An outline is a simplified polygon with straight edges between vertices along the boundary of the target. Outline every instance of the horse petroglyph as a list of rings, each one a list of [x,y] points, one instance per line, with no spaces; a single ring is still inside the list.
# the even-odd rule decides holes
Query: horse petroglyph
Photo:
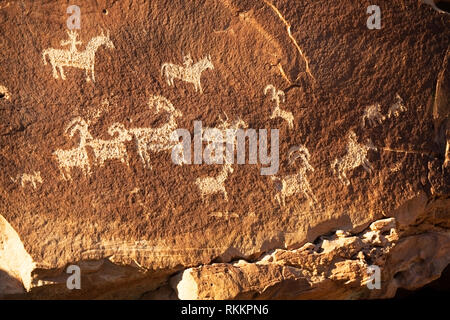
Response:
[[[365,127],[366,123],[367,119],[369,123],[371,126],[376,126],[377,124],[381,124],[385,119],[385,118],[381,113],[381,105],[379,104],[375,104],[366,107],[362,118],[362,126]]]
[[[297,159],[301,159],[301,165],[296,174],[290,175],[283,178],[280,178],[272,176],[271,178],[274,182],[277,192],[275,198],[278,202],[280,206],[285,207],[285,198],[299,193],[303,193],[309,201],[311,206],[318,202],[310,186],[307,176],[308,171],[314,172],[314,168],[309,164],[310,154],[308,150],[305,146],[301,145],[300,146],[291,148],[289,152],[289,164],[292,164]]]
[[[179,79],[183,81],[188,82],[193,84],[196,92],[200,89],[200,93],[204,93],[201,84],[201,76],[202,72],[208,69],[214,70],[214,66],[209,55],[201,60],[194,64],[192,59],[190,55],[184,56],[184,66],[182,66],[170,63],[164,63],[161,68],[161,74],[165,76],[167,82],[170,86],[174,86],[174,79]]]
[[[171,140],[171,134],[177,128],[176,118],[182,116],[181,112],[175,109],[171,102],[163,96],[152,96],[149,100],[148,104],[149,108],[157,113],[163,110],[169,114],[169,120],[159,128],[130,128],[128,131],[135,136],[138,153],[145,167],[151,168],[150,161],[150,157],[148,153],[148,150],[157,152],[169,150],[177,144]]]
[[[225,201],[229,202],[228,201],[228,195],[224,183],[227,178],[229,173],[233,173],[234,170],[231,164],[225,164],[222,169],[220,173],[215,177],[205,177],[197,178],[196,182],[195,182],[199,189],[201,193],[202,201],[204,201],[206,195],[210,195],[218,193],[223,193]]]
[[[391,106],[388,112],[388,118],[390,118],[394,116],[397,117],[399,116],[401,112],[407,111],[407,109],[405,105],[404,104],[403,100],[398,93],[397,95],[396,93],[396,99],[395,103]]]
[[[14,180],[14,177],[10,179],[15,183],[20,183],[22,187],[25,187],[26,183],[30,183],[33,187],[35,190],[37,187],[37,183],[42,184],[43,182],[42,177],[41,179],[40,171],[37,171],[32,174],[24,173],[20,175],[19,173]]]
[[[102,34],[91,39],[87,45],[84,51],[78,51],[77,46],[83,42],[76,40],[78,35],[76,31],[68,31],[69,40],[65,41],[61,41],[61,45],[64,46],[70,45],[70,49],[68,50],[49,48],[44,50],[42,54],[44,62],[44,65],[47,65],[46,56],[49,60],[53,71],[53,77],[57,79],[59,78],[58,69],[62,80],[66,79],[64,74],[63,67],[72,67],[82,69],[84,69],[86,73],[86,82],[91,80],[95,83],[95,72],[94,68],[95,62],[95,53],[100,46],[105,45],[109,49],[115,49],[114,45],[109,37],[109,31],[105,37],[102,30]]]
[[[341,158],[335,160],[330,164],[334,174],[337,174],[339,178],[344,185],[350,185],[350,181],[347,177],[346,173],[348,170],[352,170],[362,165],[365,170],[369,173],[371,173],[373,169],[370,163],[367,158],[368,150],[378,150],[369,139],[367,146],[363,144],[358,143],[356,135],[352,130],[349,133],[347,148],[347,154]]]
[[[271,95],[271,100],[275,102],[275,108],[272,113],[270,119],[273,119],[279,117],[283,118],[284,120],[288,122],[289,128],[291,129],[293,128],[293,124],[294,118],[292,113],[287,111],[282,110],[280,107],[280,102],[285,102],[285,95],[283,91],[279,90],[278,90],[273,86],[274,85],[268,84],[264,90],[264,94],[267,95],[269,92]]]

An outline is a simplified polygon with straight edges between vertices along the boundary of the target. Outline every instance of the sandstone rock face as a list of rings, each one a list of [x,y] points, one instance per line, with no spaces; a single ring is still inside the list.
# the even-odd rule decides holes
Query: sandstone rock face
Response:
[[[0,2],[0,147],[0,298],[287,299],[365,299],[394,297],[398,288],[417,289],[438,278],[450,261],[449,159],[450,17],[436,1],[394,0],[380,4],[382,29],[367,28],[369,2],[344,0],[338,2],[266,0],[144,1],[84,1],[80,4],[80,28],[69,29],[67,1]],[[214,134],[240,129],[255,129],[259,140],[255,162],[249,161],[250,147],[245,150],[246,164],[237,164],[237,156],[221,164],[197,163],[196,155],[205,156],[212,145],[195,141],[195,121],[201,121],[202,128],[217,128]],[[81,290],[69,290],[66,284],[70,264],[81,269]],[[178,128],[192,137],[191,156],[171,135]],[[381,287],[369,288],[374,265],[380,271]],[[264,145],[260,129],[268,129],[268,159],[264,160]],[[205,139],[214,131],[202,130]]]

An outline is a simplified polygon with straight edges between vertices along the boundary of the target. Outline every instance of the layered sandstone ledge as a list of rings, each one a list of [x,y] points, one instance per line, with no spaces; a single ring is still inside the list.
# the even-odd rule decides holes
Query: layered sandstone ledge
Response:
[[[450,226],[449,169],[450,15],[418,1],[397,0],[381,2],[381,30],[366,28],[368,1],[248,1],[244,0],[168,1],[82,1],[80,30],[67,30],[67,2],[0,1],[0,50],[0,297],[40,299],[57,298],[228,299],[365,299],[394,297],[398,288],[414,290],[438,278],[450,261]],[[193,136],[194,121],[202,121],[204,128],[234,129],[238,128],[279,129],[279,170],[272,176],[260,175],[266,164],[175,164],[171,158],[171,131],[184,128]],[[66,270],[71,264],[81,267],[81,290],[68,290]],[[381,288],[368,289],[370,266],[381,268]]]

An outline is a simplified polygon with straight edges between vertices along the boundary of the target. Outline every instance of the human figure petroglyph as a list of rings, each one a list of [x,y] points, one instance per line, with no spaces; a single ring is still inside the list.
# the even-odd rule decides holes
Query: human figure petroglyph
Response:
[[[405,105],[403,100],[397,92],[396,96],[396,100],[395,103],[393,103],[388,112],[388,118],[390,118],[394,116],[397,117],[399,116],[401,112],[407,111],[407,109]]]
[[[377,103],[377,104],[370,105],[366,107],[362,118],[362,126],[365,128],[366,124],[367,119],[369,123],[371,126],[376,126],[377,124],[381,124],[385,119],[385,118],[381,113],[381,105]]]
[[[167,82],[170,86],[174,86],[174,79],[179,79],[183,81],[188,82],[193,84],[196,92],[200,89],[200,93],[203,93],[201,82],[201,78],[202,72],[208,69],[214,70],[214,66],[209,55],[201,60],[194,64],[192,58],[188,55],[183,57],[184,63],[183,61],[184,66],[182,66],[170,63],[164,63],[161,68],[161,74],[165,77]]]
[[[205,200],[205,196],[214,194],[219,193],[223,193],[225,202],[228,202],[228,195],[224,183],[230,173],[233,173],[234,170],[231,164],[226,163],[223,167],[221,171],[217,176],[213,177],[201,177],[196,179],[196,184],[200,190],[202,199],[203,202]]]
[[[309,164],[310,154],[308,150],[305,146],[301,145],[300,146],[294,147],[289,151],[289,164],[293,164],[298,159],[302,160],[299,170],[295,174],[280,178],[273,176],[271,178],[274,182],[277,189],[277,193],[275,197],[280,206],[285,207],[285,198],[299,193],[303,193],[309,201],[310,205],[313,205],[318,202],[312,190],[307,177],[307,171],[315,172],[314,168]]]
[[[40,172],[41,171],[38,171],[31,174],[28,173],[18,174],[15,179],[11,177],[11,180],[15,183],[16,183],[20,182],[21,186],[25,188],[26,183],[30,183],[33,187],[35,190],[37,187],[37,183],[42,184],[43,182]]]
[[[82,43],[81,41],[77,41],[78,35],[76,31],[68,31],[69,40],[61,40],[61,43],[60,41],[61,46],[65,46],[70,45],[70,47],[69,52],[73,54],[77,52],[79,50],[75,47],[78,45],[81,45]]]
[[[334,174],[337,174],[339,178],[344,185],[350,185],[350,181],[347,177],[346,173],[348,170],[352,170],[362,165],[365,170],[369,173],[372,173],[373,168],[367,158],[367,154],[369,150],[373,150],[377,151],[377,149],[369,139],[367,145],[362,144],[358,143],[356,135],[352,130],[349,133],[347,148],[347,154],[341,158],[335,160],[330,164]]]
[[[132,128],[127,130],[135,136],[138,153],[145,167],[151,168],[150,161],[150,157],[147,151],[153,151],[158,152],[168,150],[177,144],[170,139],[172,132],[177,128],[176,118],[182,116],[182,113],[176,109],[174,107],[170,101],[164,97],[160,96],[152,96],[149,100],[148,104],[149,108],[157,113],[161,111],[166,111],[169,115],[169,120],[159,128]]]
[[[5,86],[1,85],[0,86],[0,94],[1,98],[3,98],[7,100],[10,100],[11,98],[11,96],[8,90]]]
[[[59,149],[52,153],[56,156],[59,165],[61,174],[64,180],[71,180],[71,169],[77,167],[82,170],[83,174],[87,176],[91,174],[91,169],[88,154],[86,148],[88,141],[93,140],[88,130],[88,124],[84,120],[79,117],[76,117],[68,124],[65,130],[65,135],[69,130],[69,137],[73,139],[74,133],[78,131],[80,136],[80,140],[77,147],[67,150]]]
[[[61,45],[71,45],[70,49],[68,50],[49,48],[44,50],[42,54],[44,62],[44,65],[47,65],[46,56],[49,60],[53,71],[53,77],[57,79],[59,78],[58,69],[62,79],[65,80],[65,78],[63,67],[72,67],[82,69],[84,69],[86,73],[86,82],[91,80],[95,83],[95,72],[94,68],[95,62],[95,53],[100,46],[104,45],[109,49],[115,49],[114,45],[110,39],[108,31],[106,37],[102,30],[102,34],[91,39],[87,45],[84,51],[79,51],[75,46],[82,43],[76,40],[77,36],[76,31],[68,31],[69,40],[65,41],[61,41]]]
[[[264,92],[266,96],[269,92],[271,95],[271,101],[274,101],[276,106],[271,115],[270,119],[273,119],[279,117],[283,118],[284,120],[288,122],[289,128],[291,129],[293,128],[293,124],[294,118],[292,113],[288,111],[285,111],[280,108],[280,102],[284,103],[285,101],[285,95],[283,91],[279,90],[278,90],[272,85],[270,84],[265,87]]]

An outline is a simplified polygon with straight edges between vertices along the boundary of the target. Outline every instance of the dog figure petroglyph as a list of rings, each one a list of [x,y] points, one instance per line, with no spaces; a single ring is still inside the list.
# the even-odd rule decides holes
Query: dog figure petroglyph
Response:
[[[200,190],[202,199],[203,202],[205,200],[205,196],[214,194],[219,193],[223,193],[224,197],[224,200],[228,202],[228,195],[225,186],[225,181],[230,173],[233,173],[234,170],[231,164],[226,163],[223,167],[221,171],[217,176],[213,177],[205,177],[197,178],[195,183]]]

